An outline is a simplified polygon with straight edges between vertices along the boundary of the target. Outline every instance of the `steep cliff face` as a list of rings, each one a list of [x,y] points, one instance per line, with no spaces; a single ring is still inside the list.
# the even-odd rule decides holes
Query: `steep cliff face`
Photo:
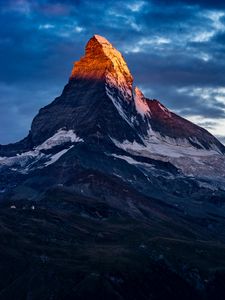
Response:
[[[127,119],[120,116],[121,113],[123,116],[128,115],[128,111],[132,111],[133,104],[132,87],[132,77],[122,56],[106,39],[95,35],[87,44],[86,48],[85,55],[81,60],[75,63],[69,82],[64,89],[62,95],[56,99],[51,104],[40,110],[39,114],[34,119],[31,129],[31,133],[34,144],[37,144],[48,138],[60,128],[73,129],[81,136],[87,139],[88,137],[98,135],[111,136],[120,140],[126,138],[132,141],[135,139],[140,140],[137,133],[130,129],[130,125]]]

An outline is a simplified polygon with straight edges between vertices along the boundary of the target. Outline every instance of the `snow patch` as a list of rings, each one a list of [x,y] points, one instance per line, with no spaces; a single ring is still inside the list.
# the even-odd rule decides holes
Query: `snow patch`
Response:
[[[69,130],[59,129],[55,134],[40,145],[34,149],[39,151],[42,150],[52,149],[53,147],[61,145],[69,142],[74,143],[78,142],[82,142],[84,140],[77,136],[73,130]]]
[[[214,148],[210,150],[204,149],[195,149],[187,139],[175,139],[168,137],[161,136],[157,133],[150,130],[148,137],[144,141],[144,146],[134,141],[133,143],[126,140],[121,143],[119,141],[112,139],[112,140],[117,147],[122,149],[129,153],[162,161],[169,162],[181,170],[184,175],[198,178],[199,180],[204,179],[216,181],[220,187],[224,186],[225,180],[225,156],[220,153],[218,149]]]
[[[52,149],[57,146],[69,143],[75,144],[73,143],[83,142],[83,140],[76,135],[73,130],[69,130],[59,129],[55,134],[40,145],[34,148],[33,150],[22,153],[12,157],[0,157],[0,168],[5,166],[9,167],[13,171],[18,171],[25,174],[32,170],[36,168],[40,168],[45,167],[56,162],[59,158],[73,147],[73,144],[68,148],[62,150],[55,154],[44,154],[41,150],[48,150]],[[38,167],[34,167],[38,165]]]
[[[54,163],[62,156],[72,148],[74,147],[73,145],[71,146],[67,149],[62,150],[59,152],[51,156],[49,161],[48,161],[43,165],[48,166]]]
[[[130,164],[135,164],[133,165],[138,164],[138,162],[132,158],[128,156],[120,155],[112,154],[113,157],[124,160]]]
[[[187,139],[176,139],[168,137],[163,137],[157,134],[152,135],[150,134],[147,138],[143,140],[144,144],[143,146],[135,141],[130,143],[127,139],[121,143],[113,139],[114,144],[118,147],[124,150],[130,152],[128,151],[136,152],[139,154],[148,153],[153,155],[178,158],[181,157],[193,156],[194,158],[205,156],[218,155],[218,152],[216,150],[212,150],[198,149],[194,148]]]
[[[196,138],[192,138],[192,141],[200,146],[203,149],[198,149],[194,147],[193,146],[188,139],[182,138],[172,138],[167,136],[163,136],[159,133],[154,131],[150,128],[148,131],[148,134],[144,141],[146,147],[149,152],[164,156],[172,157],[201,156],[207,156],[214,155],[220,153],[218,149],[213,149],[209,150],[204,148],[201,144]]]

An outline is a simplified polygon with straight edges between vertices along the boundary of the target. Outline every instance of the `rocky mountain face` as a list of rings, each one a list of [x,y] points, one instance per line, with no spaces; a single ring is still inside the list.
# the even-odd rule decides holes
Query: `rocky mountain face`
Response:
[[[34,144],[38,144],[47,138],[52,136],[55,132],[61,128],[72,129],[81,137],[87,139],[97,134],[106,137],[116,137],[122,140],[125,136],[130,140],[139,139],[137,133],[130,129],[129,123],[122,117],[118,114],[118,110],[121,105],[121,113],[125,114],[123,109],[130,113],[134,104],[132,100],[132,85],[133,79],[121,55],[108,41],[103,38],[95,35],[87,44],[84,57],[80,61],[75,63],[70,79],[61,96],[48,106],[42,109],[34,119],[31,129],[31,134]],[[53,121],[51,125],[46,123],[46,118]],[[112,99],[115,93],[115,104]]]
[[[133,86],[133,78],[122,55],[103,37],[95,35],[87,43],[84,57],[75,63],[68,83],[59,97],[38,112],[32,123],[30,132],[26,138],[14,144],[0,146],[0,233],[3,241],[0,266],[2,275],[12,269],[11,275],[1,278],[0,299],[26,299],[28,294],[30,299],[128,299],[170,299],[216,299],[225,292],[220,282],[223,278],[225,237],[224,227],[225,213],[225,148],[217,139],[204,129],[173,113],[157,100],[147,99],[139,89]],[[50,283],[51,289],[41,280],[42,276]],[[14,243],[19,250],[12,251]],[[220,273],[210,271],[220,269]],[[15,294],[10,287],[14,286]]]

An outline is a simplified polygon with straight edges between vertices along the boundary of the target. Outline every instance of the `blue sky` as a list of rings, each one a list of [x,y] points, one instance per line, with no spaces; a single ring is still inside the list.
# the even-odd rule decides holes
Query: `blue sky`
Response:
[[[91,1],[9,0],[0,0],[0,108],[0,143],[14,142],[26,136],[29,130],[32,119],[41,107],[49,103],[60,94],[69,77],[74,61],[78,60],[83,54],[85,45],[91,36],[98,34],[105,36],[116,48],[122,52],[135,79],[135,84],[142,89],[147,97],[158,99],[170,109],[204,127],[225,142],[225,6],[225,1],[190,0],[177,1],[171,0],[133,1],[99,0]]]

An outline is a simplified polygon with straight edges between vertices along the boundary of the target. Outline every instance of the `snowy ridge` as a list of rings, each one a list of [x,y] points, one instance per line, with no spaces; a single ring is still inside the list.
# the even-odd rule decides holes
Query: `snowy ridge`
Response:
[[[151,116],[151,112],[149,107],[143,94],[138,88],[139,87],[135,87],[134,92],[134,100],[136,109],[139,114],[143,116],[141,117],[145,117],[146,115]]]
[[[132,84],[124,74],[123,70],[120,70],[120,67],[119,70],[115,71],[117,70],[115,69],[110,72],[111,71],[107,71],[105,75],[106,81],[106,87],[109,89],[107,90],[111,90],[113,89],[117,91],[119,97],[128,102],[128,103],[132,101]]]
[[[198,149],[193,147],[193,146],[188,139],[174,138],[169,137],[160,135],[160,133],[154,131],[150,128],[148,131],[148,135],[142,139],[145,145],[140,144],[135,141],[132,143],[128,141],[124,141],[123,143],[119,143],[115,140],[112,139],[115,145],[127,151],[131,151],[138,152],[146,151],[152,155],[156,155],[161,156],[178,158],[179,157],[193,156],[196,157],[216,155],[220,155],[221,153],[219,149],[213,144],[211,150],[205,149],[197,139],[193,138],[191,140],[199,145],[203,149]]]
[[[195,138],[189,138],[191,139],[189,140],[185,138],[172,138],[167,136],[163,136],[158,132],[153,131],[151,128],[149,128],[147,137],[145,137],[144,142],[146,146],[151,153],[155,153],[164,156],[172,157],[191,156],[208,156],[217,154],[221,154],[220,150],[214,145],[213,144],[211,149],[204,149],[204,146]],[[194,142],[194,143],[198,144],[201,149],[195,148],[193,146],[190,141]]]
[[[131,120],[129,120],[129,118],[124,111],[122,105],[122,101],[111,92],[107,86],[106,87],[106,93],[107,95],[113,103],[121,117],[132,127],[133,127]]]
[[[0,157],[0,167],[8,167],[12,170],[21,172],[22,173],[27,173],[30,171],[35,169],[38,164],[38,168],[45,167],[55,162],[63,155],[73,147],[73,145],[71,145],[65,149],[61,150],[57,153],[51,154],[46,154],[41,151],[53,149],[57,146],[63,145],[68,143],[75,144],[73,143],[83,142],[83,140],[76,135],[73,130],[68,130],[60,129],[51,137],[45,141],[40,145],[34,148],[33,150],[22,153],[12,157]]]
[[[170,162],[179,169],[181,170],[184,175],[201,179],[217,180],[219,188],[223,188],[225,181],[225,156],[221,154],[218,148],[213,144],[211,150],[194,148],[187,139],[176,139],[160,135],[159,133],[155,132],[151,129],[149,129],[148,136],[143,140],[144,144],[143,146],[135,141],[132,143],[126,140],[121,143],[113,139],[111,139],[116,146],[124,150],[128,153],[163,161]],[[194,143],[199,143],[199,146],[203,147],[196,139],[192,139]],[[130,159],[126,162],[133,163]]]

